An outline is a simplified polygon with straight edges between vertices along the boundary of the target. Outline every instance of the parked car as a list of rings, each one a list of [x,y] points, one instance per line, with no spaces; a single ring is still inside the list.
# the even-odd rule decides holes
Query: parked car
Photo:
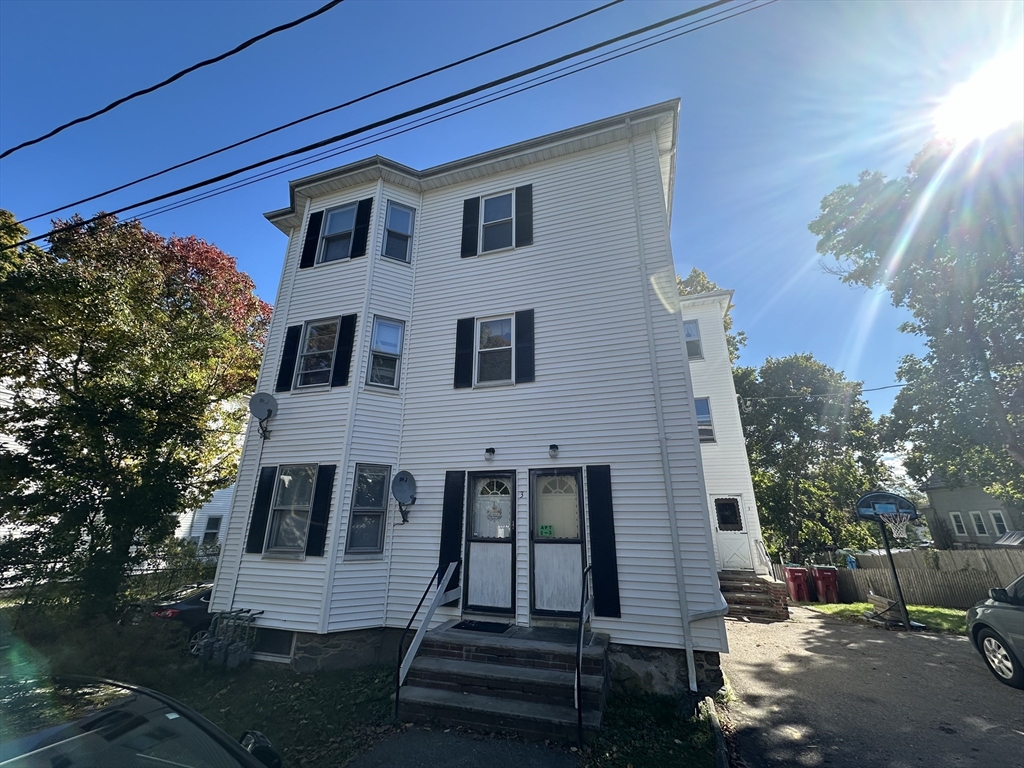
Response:
[[[198,655],[201,643],[208,635],[213,616],[209,612],[209,607],[213,584],[207,582],[187,585],[159,597],[148,608],[152,617],[180,622],[186,626],[188,649],[194,655]],[[142,610],[142,606],[131,606],[129,610],[138,612]]]
[[[169,765],[191,768],[281,768],[281,759],[269,740],[258,731],[247,731],[238,742],[193,710],[169,697],[146,688],[94,678],[63,677],[20,680],[5,679],[0,687],[0,704],[4,713],[0,741],[0,763],[7,768],[24,768],[39,766],[70,766],[135,768]]]
[[[1024,574],[1004,589],[996,588],[990,590],[988,599],[978,603],[967,612],[967,627],[969,636],[996,679],[1007,685],[1024,689]]]

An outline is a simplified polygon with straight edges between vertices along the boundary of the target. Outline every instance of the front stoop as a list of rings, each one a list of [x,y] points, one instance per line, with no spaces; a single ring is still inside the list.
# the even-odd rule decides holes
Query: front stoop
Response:
[[[729,617],[769,622],[776,621],[783,621],[789,618],[787,589],[785,584],[766,577],[758,576],[752,572],[736,571],[720,571],[719,575],[720,589],[729,607]]]
[[[528,629],[512,628],[502,635],[451,629],[447,624],[427,633],[400,693],[398,716],[401,720],[464,726],[477,729],[512,731],[528,737],[573,742],[577,739],[577,712],[574,706],[575,653],[574,631],[542,630],[534,634]],[[608,687],[607,636],[587,632],[585,639],[582,673],[585,736],[593,736],[600,728]]]

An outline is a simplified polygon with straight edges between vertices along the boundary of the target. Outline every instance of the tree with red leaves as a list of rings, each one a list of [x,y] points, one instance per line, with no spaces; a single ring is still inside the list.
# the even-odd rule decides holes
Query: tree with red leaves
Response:
[[[8,581],[47,574],[47,578],[75,585],[88,610],[111,610],[131,570],[174,532],[180,514],[203,503],[216,490],[233,482],[247,412],[240,398],[254,390],[272,308],[255,295],[252,279],[237,270],[235,259],[197,237],[164,238],[134,222],[119,223],[112,217],[54,235],[49,250],[12,247],[27,234],[9,213],[0,210],[0,383],[13,394],[10,405],[0,409],[0,431],[14,440],[0,448],[0,527],[9,531],[0,546]]]

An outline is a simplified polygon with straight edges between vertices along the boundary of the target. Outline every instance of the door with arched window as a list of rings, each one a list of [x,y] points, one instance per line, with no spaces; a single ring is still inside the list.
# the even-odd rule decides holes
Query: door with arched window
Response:
[[[531,586],[532,612],[536,614],[578,614],[582,583],[582,573],[585,566],[585,541],[582,495],[582,471],[578,469],[531,470],[531,545],[532,555]]]
[[[467,609],[490,613],[512,613],[514,609],[513,592],[515,563],[514,552],[515,528],[514,473],[471,474],[469,478],[469,495],[467,507],[466,578],[465,604]]]

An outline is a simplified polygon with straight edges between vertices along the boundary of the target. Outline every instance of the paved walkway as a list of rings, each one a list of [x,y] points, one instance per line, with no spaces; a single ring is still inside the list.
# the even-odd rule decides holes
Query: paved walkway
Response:
[[[762,624],[727,621],[730,653],[723,656],[723,667],[739,699],[732,704],[730,714],[744,760],[750,768],[922,768],[1016,768],[1024,765],[1024,692],[1002,685],[993,678],[967,638],[929,633],[903,633],[844,621],[798,606],[789,622]]]
[[[531,743],[510,739],[464,734],[453,728],[449,731],[414,727],[393,734],[350,763],[349,768],[576,768],[577,759],[569,753],[537,743]]]

